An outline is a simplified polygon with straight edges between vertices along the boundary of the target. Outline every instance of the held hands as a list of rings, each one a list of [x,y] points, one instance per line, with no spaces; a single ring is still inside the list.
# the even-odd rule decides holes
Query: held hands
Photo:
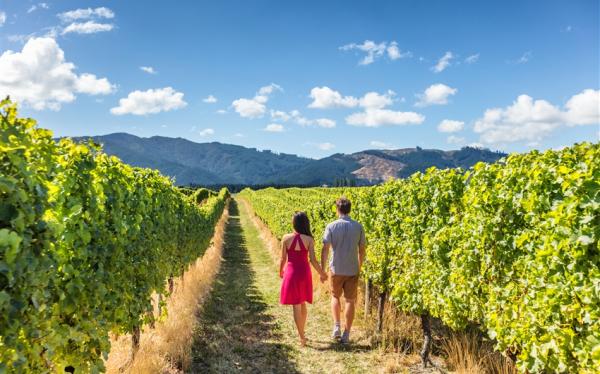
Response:
[[[327,281],[328,277],[327,273],[323,272],[320,275],[320,280],[322,283],[326,281]]]

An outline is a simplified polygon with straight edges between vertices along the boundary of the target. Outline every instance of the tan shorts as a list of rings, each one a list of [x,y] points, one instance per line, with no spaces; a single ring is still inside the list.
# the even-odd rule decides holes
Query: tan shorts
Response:
[[[356,299],[357,295],[357,291],[358,285],[359,275],[350,276],[342,275],[337,275],[330,273],[330,288],[332,293],[334,297],[339,298],[343,294],[345,299],[350,300]]]

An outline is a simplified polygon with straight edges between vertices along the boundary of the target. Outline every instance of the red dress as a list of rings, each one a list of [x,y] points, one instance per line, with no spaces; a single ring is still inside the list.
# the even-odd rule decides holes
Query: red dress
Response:
[[[295,235],[287,251],[287,257],[288,261],[284,273],[281,289],[280,304],[291,305],[300,304],[304,302],[312,303],[313,297],[312,276],[310,266],[308,259],[308,251],[302,242],[300,233]],[[295,249],[296,245],[300,245],[300,250]]]

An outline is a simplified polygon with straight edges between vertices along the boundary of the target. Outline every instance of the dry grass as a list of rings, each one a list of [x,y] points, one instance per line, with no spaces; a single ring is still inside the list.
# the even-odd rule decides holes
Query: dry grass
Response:
[[[211,245],[202,257],[189,267],[182,277],[176,279],[174,291],[166,301],[167,317],[157,322],[155,328],[145,327],[141,335],[140,346],[138,351],[132,360],[131,343],[131,337],[127,335],[116,337],[111,341],[111,350],[105,365],[108,373],[179,373],[189,368],[191,360],[191,346],[193,342],[193,334],[198,323],[197,314],[213,283],[214,278],[219,271],[224,243],[224,234],[228,216],[228,209],[226,209],[215,227],[215,231]]]
[[[442,341],[442,348],[446,356],[446,361],[448,366],[453,372],[461,374],[481,373],[484,374],[513,374],[517,373],[516,369],[511,361],[494,350],[493,345],[488,341],[484,341],[480,335],[474,332],[464,332],[460,333],[453,333]]]

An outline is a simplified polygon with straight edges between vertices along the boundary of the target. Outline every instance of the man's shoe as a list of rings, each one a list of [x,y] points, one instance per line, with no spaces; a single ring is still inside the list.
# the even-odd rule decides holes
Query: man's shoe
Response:
[[[332,337],[335,340],[340,340],[342,336],[341,329],[339,325],[335,325],[333,330]]]
[[[341,337],[340,342],[343,344],[349,344],[350,342],[349,336],[349,332],[345,330]]]

